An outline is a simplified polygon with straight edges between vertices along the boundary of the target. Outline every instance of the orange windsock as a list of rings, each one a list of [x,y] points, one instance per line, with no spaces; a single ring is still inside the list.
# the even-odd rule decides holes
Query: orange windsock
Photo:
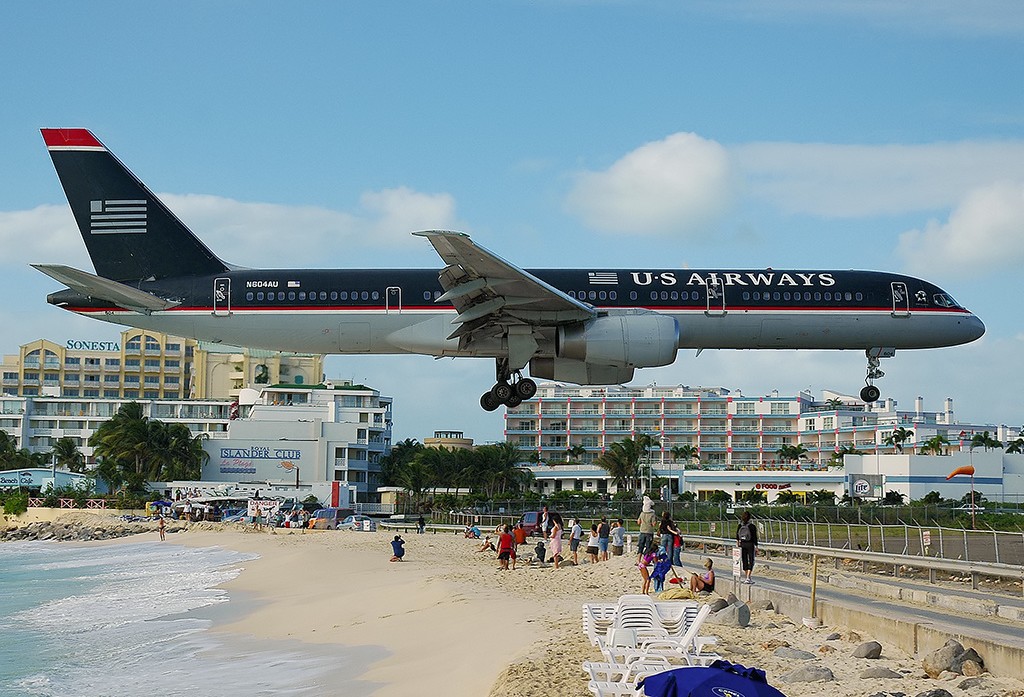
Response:
[[[948,480],[955,476],[960,475],[969,475],[973,476],[975,473],[975,469],[973,465],[965,465],[967,466],[962,466],[956,469],[949,474],[946,479]]]

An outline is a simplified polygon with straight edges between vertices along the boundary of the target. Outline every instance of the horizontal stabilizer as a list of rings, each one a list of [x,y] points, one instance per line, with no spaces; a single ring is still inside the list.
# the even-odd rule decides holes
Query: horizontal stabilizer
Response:
[[[34,268],[81,294],[94,298],[107,301],[126,309],[148,313],[153,311],[166,310],[181,304],[178,302],[165,300],[155,295],[136,289],[124,284],[63,265],[31,264]]]

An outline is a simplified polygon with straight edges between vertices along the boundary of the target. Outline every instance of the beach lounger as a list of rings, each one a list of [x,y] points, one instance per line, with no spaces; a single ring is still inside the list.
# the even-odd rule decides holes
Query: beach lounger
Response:
[[[715,653],[705,653],[704,648],[717,642],[717,638],[710,636],[699,636],[699,632],[704,622],[711,613],[711,605],[703,605],[697,615],[685,632],[678,636],[652,636],[645,632],[637,632],[638,647],[602,645],[601,649],[608,662],[625,666],[636,660],[647,660],[654,656],[663,656],[672,660],[680,661],[688,665],[707,665],[722,657]]]
[[[661,627],[670,634],[681,634],[698,613],[698,603],[691,601],[668,601],[656,602],[646,595],[624,595],[614,604],[589,603],[583,605],[583,629],[593,645],[599,645],[600,641],[607,629],[615,625],[618,617],[624,617],[653,609]]]
[[[672,664],[664,657],[653,657],[649,659],[636,661],[627,666],[607,663],[593,662],[584,662],[582,666],[589,679],[588,688],[596,697],[630,695],[636,695],[636,683],[643,677],[661,672],[673,668]]]

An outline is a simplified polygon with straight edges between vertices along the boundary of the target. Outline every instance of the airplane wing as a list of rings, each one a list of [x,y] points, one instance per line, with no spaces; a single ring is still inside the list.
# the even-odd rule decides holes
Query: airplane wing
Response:
[[[451,302],[459,314],[451,323],[458,325],[451,337],[467,342],[478,336],[508,335],[511,327],[548,327],[590,319],[598,315],[593,307],[577,300],[474,243],[466,233],[433,230],[412,233],[427,238],[447,266],[438,275],[444,292],[437,302]]]
[[[121,283],[66,266],[60,265],[32,264],[33,267],[77,292],[96,299],[105,300],[125,309],[148,313],[154,311],[164,310],[177,306],[180,302],[170,301]]]

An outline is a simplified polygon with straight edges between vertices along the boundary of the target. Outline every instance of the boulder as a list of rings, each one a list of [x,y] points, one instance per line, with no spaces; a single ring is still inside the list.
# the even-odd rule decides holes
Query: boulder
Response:
[[[923,660],[923,668],[930,678],[936,678],[944,671],[949,671],[957,657],[964,653],[964,648],[960,643],[954,640],[950,639],[945,645],[927,655]]]
[[[833,632],[827,636],[825,640],[828,641],[837,640],[841,638],[841,634],[838,632]]]
[[[866,669],[859,674],[859,679],[874,679],[872,678],[888,679],[903,678],[902,674],[885,667],[879,666]]]
[[[834,681],[835,677],[831,670],[826,667],[818,665],[805,665],[780,677],[780,681],[789,683],[802,682]]]
[[[712,613],[716,613],[729,605],[728,601],[722,598],[718,598],[710,603]]]
[[[915,697],[953,697],[953,695],[948,691],[944,689],[940,688],[930,690],[926,691],[916,694]]]
[[[752,609],[762,611],[774,611],[774,606],[771,600],[761,600],[749,603]]]
[[[815,654],[791,647],[778,647],[773,653],[774,656],[794,660],[810,660],[816,658]]]
[[[856,658],[876,659],[880,657],[882,652],[882,645],[876,641],[870,641],[862,644],[856,648],[852,655]]]
[[[972,660],[964,660],[961,666],[961,673],[965,676],[980,676],[985,672],[983,666]]]
[[[950,665],[950,670],[957,673],[964,673],[963,667],[964,663],[969,661],[975,663],[980,667],[984,666],[983,660],[974,648],[968,648],[956,657]]]
[[[985,681],[979,677],[970,677],[972,678],[967,678],[958,683],[957,687],[962,690],[968,690],[974,688],[983,686]]]
[[[749,608],[744,602],[738,602],[722,609],[710,616],[709,619],[718,624],[735,627],[745,627],[749,625],[751,613]]]
[[[726,597],[726,599],[727,603],[731,605],[736,603],[740,601],[739,600],[734,594],[730,592]]]

